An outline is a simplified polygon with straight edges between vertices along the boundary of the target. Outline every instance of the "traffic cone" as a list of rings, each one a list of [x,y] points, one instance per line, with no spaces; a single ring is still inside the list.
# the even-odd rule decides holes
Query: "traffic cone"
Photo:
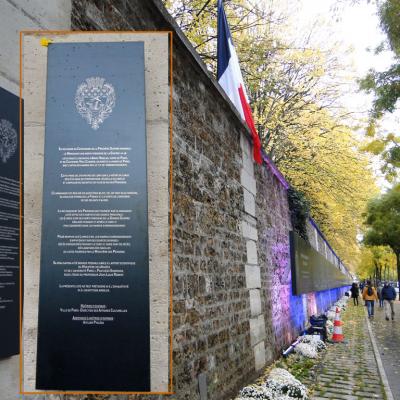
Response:
[[[344,336],[342,332],[342,326],[343,324],[341,320],[340,319],[340,310],[337,306],[334,322],[334,327],[333,332],[332,341],[337,343],[345,341],[344,340]]]

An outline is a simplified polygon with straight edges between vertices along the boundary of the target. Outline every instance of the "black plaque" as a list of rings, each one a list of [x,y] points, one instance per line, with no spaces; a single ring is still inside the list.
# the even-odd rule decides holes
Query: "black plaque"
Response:
[[[0,87],[0,358],[19,354],[19,243],[20,239],[19,232],[19,177],[20,173],[19,160],[20,149],[19,142],[19,98]]]
[[[150,391],[150,380],[148,238],[144,58],[144,42],[126,43],[75,43],[51,44],[48,49],[43,205],[39,310],[39,320],[36,389],[78,391]]]
[[[308,243],[297,234],[291,230],[290,235],[291,263],[292,279],[292,291],[294,295],[298,295],[311,292],[324,290],[346,286],[352,283],[350,278],[339,270],[339,268],[330,262],[318,252]]]

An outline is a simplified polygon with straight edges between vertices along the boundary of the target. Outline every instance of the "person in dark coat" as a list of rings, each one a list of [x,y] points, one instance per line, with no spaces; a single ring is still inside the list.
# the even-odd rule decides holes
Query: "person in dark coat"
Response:
[[[377,291],[379,302],[379,307],[382,308],[384,307],[384,300],[382,296],[382,292],[383,286],[384,285],[380,284],[377,289]]]
[[[358,285],[355,281],[352,285],[351,290],[350,288],[351,294],[352,299],[353,297],[353,303],[358,306],[359,304],[359,296],[360,292],[358,286]]]
[[[383,288],[382,289],[381,295],[384,302],[385,315],[387,322],[389,319],[389,311],[391,311],[391,319],[394,320],[394,314],[395,316],[394,307],[394,301],[396,298],[396,292],[394,288],[387,282],[385,282],[385,284]]]

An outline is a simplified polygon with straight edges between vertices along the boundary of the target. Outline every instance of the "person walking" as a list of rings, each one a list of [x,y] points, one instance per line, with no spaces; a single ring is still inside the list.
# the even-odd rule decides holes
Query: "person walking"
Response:
[[[376,288],[372,286],[372,284],[370,280],[368,280],[366,285],[363,290],[362,297],[365,302],[368,311],[368,315],[370,319],[374,317],[374,304],[378,299]]]
[[[379,301],[379,307],[382,308],[383,308],[384,302],[384,298],[383,300],[382,293],[383,285],[381,284],[379,284],[377,291],[377,293]]]
[[[353,282],[353,283],[350,290],[351,292],[351,296],[353,299],[353,304],[358,306],[359,304],[359,291],[358,284],[355,282]]]
[[[394,307],[394,301],[396,298],[396,292],[394,288],[387,282],[385,282],[385,284],[382,290],[382,295],[381,293],[384,302],[385,316],[385,317],[388,322],[389,318],[389,308],[391,312],[391,319],[394,320],[394,314],[395,316]]]

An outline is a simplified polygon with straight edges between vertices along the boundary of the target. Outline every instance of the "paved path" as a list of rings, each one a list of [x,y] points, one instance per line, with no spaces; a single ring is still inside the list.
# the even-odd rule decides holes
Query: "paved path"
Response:
[[[395,307],[395,321],[386,321],[385,318],[384,310],[379,308],[375,310],[375,316],[371,323],[372,329],[378,348],[390,387],[392,391],[394,399],[400,399],[400,303],[396,300]]]
[[[346,311],[342,313],[342,319],[344,323],[343,330],[347,343],[333,344],[329,346],[321,365],[320,370],[317,374],[317,388],[314,394],[313,400],[327,399],[344,400],[365,400],[378,399],[385,400],[384,392],[367,326],[364,307],[360,304],[358,307],[351,305],[349,301],[349,306]]]

